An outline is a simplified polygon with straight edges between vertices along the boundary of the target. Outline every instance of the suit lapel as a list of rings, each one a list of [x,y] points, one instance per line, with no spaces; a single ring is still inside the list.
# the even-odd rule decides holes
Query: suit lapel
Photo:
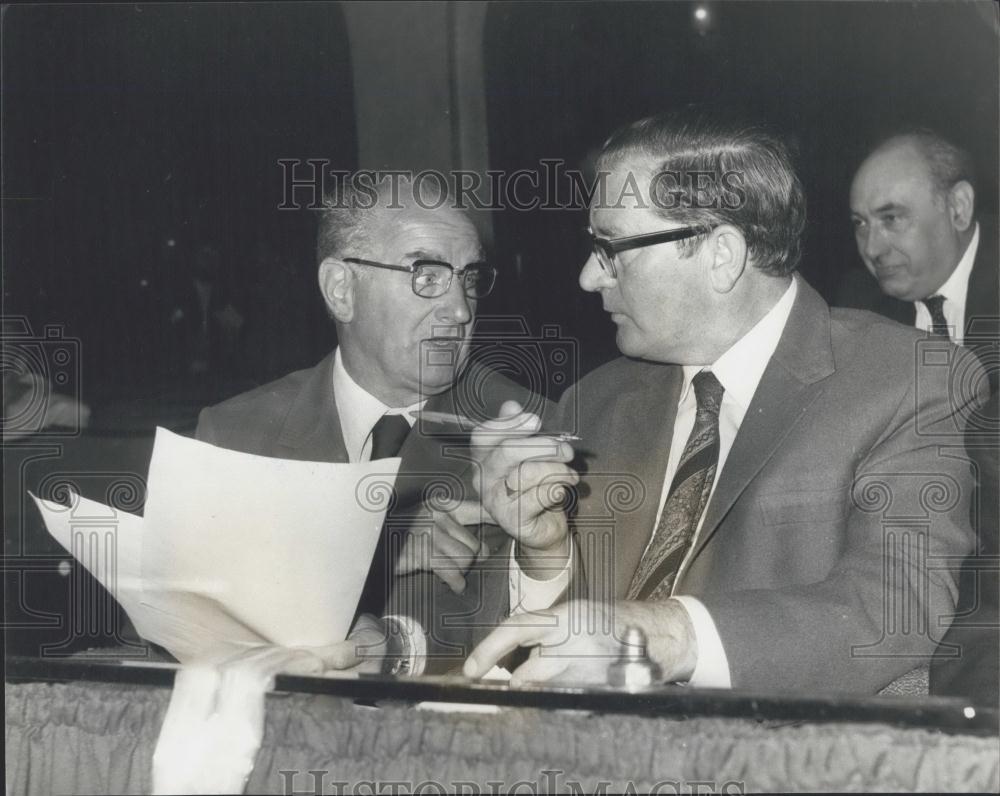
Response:
[[[422,425],[418,417],[399,454],[402,460],[396,483],[398,504],[404,506],[415,503],[427,488],[439,483],[448,494],[475,498],[475,494],[468,493],[463,476],[470,465],[471,455],[461,455],[470,446],[468,433],[452,434],[441,433],[444,427],[432,424]],[[455,412],[453,390],[431,397],[424,407],[429,411]]]
[[[334,353],[331,353],[310,372],[291,406],[276,445],[288,452],[290,458],[307,461],[346,462],[348,457],[333,392],[333,373]]]
[[[604,567],[609,557],[614,561],[614,579],[609,584],[608,572],[586,572],[591,598],[597,600],[623,596],[652,534],[671,444],[675,416],[682,380],[681,367],[649,363],[642,376],[628,384],[606,417],[594,417],[593,421],[607,423],[606,430],[595,431],[595,436],[605,441],[604,448],[590,452],[587,447],[594,443],[586,438],[579,444],[590,490],[580,501],[578,531],[590,527],[590,559],[586,563]],[[632,489],[640,500],[635,511],[626,514],[615,507],[622,504],[621,495],[630,494]],[[609,524],[611,529],[613,549],[609,551],[605,545]],[[603,594],[609,585],[615,594]],[[580,402],[585,403],[588,396],[580,394]],[[625,489],[616,486],[625,480]]]
[[[822,391],[824,379],[834,372],[829,310],[817,293],[797,276],[798,295],[778,345],[766,369],[737,435],[706,511],[694,553],[696,557],[709,542],[738,498],[777,450],[786,436],[799,421]]]

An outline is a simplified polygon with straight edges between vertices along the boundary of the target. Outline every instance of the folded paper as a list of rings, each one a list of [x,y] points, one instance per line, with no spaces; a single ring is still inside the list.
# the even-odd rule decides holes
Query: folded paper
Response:
[[[282,460],[233,452],[158,429],[150,468],[144,518],[74,495],[69,506],[35,498],[50,533],[99,580],[126,610],[141,636],[168,649],[181,663],[221,660],[249,645],[268,643],[284,646],[323,646],[346,639],[391,499],[399,458],[361,464],[338,464]]]

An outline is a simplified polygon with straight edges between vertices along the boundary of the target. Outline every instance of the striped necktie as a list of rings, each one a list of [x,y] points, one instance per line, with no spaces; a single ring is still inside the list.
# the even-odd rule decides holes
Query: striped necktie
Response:
[[[690,548],[713,486],[719,458],[719,413],[724,389],[712,372],[702,371],[694,377],[693,382],[697,405],[695,422],[679,463],[653,537],[631,582],[627,597],[632,600],[663,600],[670,596],[680,567]]]

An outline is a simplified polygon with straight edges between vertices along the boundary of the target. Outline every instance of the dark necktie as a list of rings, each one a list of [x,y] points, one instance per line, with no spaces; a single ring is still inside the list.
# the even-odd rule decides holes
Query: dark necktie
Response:
[[[940,336],[950,339],[949,328],[943,310],[943,305],[945,301],[945,297],[940,295],[933,295],[921,301],[928,309],[932,322],[932,326],[931,331],[933,335]]]
[[[358,606],[357,614],[366,613],[381,616],[384,611],[401,542],[398,533],[392,533],[391,524],[388,520],[384,523]],[[411,428],[406,419],[398,414],[384,414],[373,427],[371,457],[372,461],[397,456]]]
[[[372,439],[371,460],[375,460],[397,456],[411,428],[407,420],[402,415],[386,413],[375,424],[372,431]]]
[[[712,489],[719,458],[719,413],[724,390],[714,374],[704,370],[693,378],[697,406],[695,423],[681,457],[652,540],[632,580],[627,597],[632,600],[663,600],[670,596],[679,569],[689,550]]]

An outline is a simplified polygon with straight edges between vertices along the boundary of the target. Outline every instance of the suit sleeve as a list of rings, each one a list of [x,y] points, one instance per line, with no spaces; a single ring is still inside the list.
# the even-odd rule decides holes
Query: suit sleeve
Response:
[[[201,441],[216,445],[218,445],[218,433],[214,422],[212,410],[209,407],[200,412],[198,421],[195,432],[195,438]]]
[[[731,667],[733,688],[874,692],[921,663],[927,663],[952,617],[957,597],[955,566],[973,547],[968,515],[972,479],[959,428],[962,422],[986,397],[980,389],[963,399],[948,377],[948,368],[925,368],[908,388],[888,427],[856,466],[850,506],[839,532],[844,552],[823,581],[776,589],[758,589],[708,594],[701,597],[718,627]],[[958,370],[973,368],[961,355]],[[985,378],[970,380],[984,386]]]

